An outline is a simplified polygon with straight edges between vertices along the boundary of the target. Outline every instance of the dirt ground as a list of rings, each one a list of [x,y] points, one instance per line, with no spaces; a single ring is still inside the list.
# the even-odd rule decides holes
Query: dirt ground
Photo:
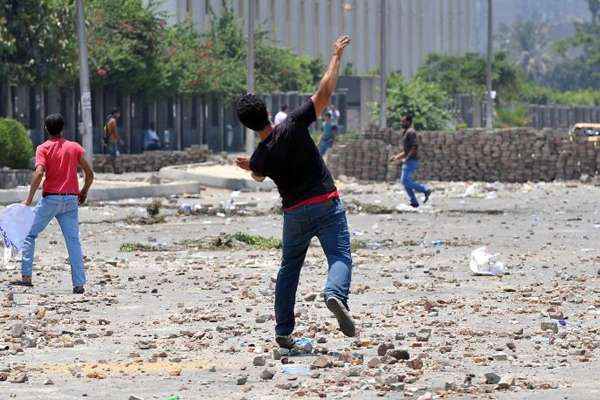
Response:
[[[17,275],[19,264],[14,261],[0,270],[0,399],[169,399],[277,399],[300,398],[357,399],[598,399],[600,359],[600,187],[580,182],[518,185],[450,183],[431,183],[436,190],[429,205],[416,212],[405,209],[406,197],[398,185],[340,182],[352,233],[354,269],[350,306],[360,332],[359,338],[344,338],[320,298],[327,271],[326,261],[317,241],[311,246],[301,278],[297,304],[297,336],[311,339],[312,350],[299,355],[274,353],[273,288],[281,253],[275,240],[246,245],[237,233],[280,239],[282,221],[276,192],[242,193],[237,197],[224,190],[207,189],[200,194],[163,199],[159,217],[150,221],[145,208],[151,199],[92,204],[80,210],[81,232],[89,283],[84,297],[71,294],[69,267],[60,230],[55,222],[38,238],[33,289],[9,288],[8,281]],[[507,266],[504,276],[474,276],[468,267],[471,251],[485,245]]]

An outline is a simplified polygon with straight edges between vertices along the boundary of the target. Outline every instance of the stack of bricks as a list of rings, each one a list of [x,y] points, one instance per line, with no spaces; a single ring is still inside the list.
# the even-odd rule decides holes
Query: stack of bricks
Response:
[[[416,175],[418,179],[449,181],[498,181],[509,182],[550,181],[558,179],[578,179],[583,175],[596,176],[600,169],[600,148],[582,138],[571,140],[567,133],[550,130],[537,130],[529,128],[515,128],[487,132],[483,130],[469,130],[454,132],[418,132],[421,166]],[[390,156],[401,151],[402,136],[400,131],[369,129],[360,140],[338,144],[331,151],[328,162],[335,176],[346,175],[363,180],[382,181],[394,181],[399,178],[401,171],[401,164],[387,162]]]
[[[187,164],[204,162],[208,160],[210,153],[206,147],[200,146],[193,146],[183,151],[150,151],[139,154],[127,154],[119,156],[117,160],[117,167],[123,172],[150,172],[157,171],[166,166]],[[114,172],[111,157],[107,155],[94,155],[94,169],[98,172]]]

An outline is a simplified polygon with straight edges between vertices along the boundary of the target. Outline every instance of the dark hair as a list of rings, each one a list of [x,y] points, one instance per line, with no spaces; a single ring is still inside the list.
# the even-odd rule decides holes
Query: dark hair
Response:
[[[288,108],[288,106],[289,105],[285,104],[281,106],[281,111],[286,111]]]
[[[262,130],[270,124],[266,105],[263,100],[253,94],[246,94],[238,98],[235,105],[237,116],[241,123],[248,128],[257,132]]]
[[[404,118],[406,118],[407,122],[411,123],[412,125],[413,119],[413,115],[409,113],[405,115]]]
[[[114,115],[118,113],[120,114],[120,112],[117,108],[114,108],[113,110],[112,108],[111,115],[115,116]]]
[[[149,127],[151,130],[155,130],[155,126],[153,122],[150,122]]]
[[[56,113],[49,115],[45,118],[45,123],[44,121],[45,128],[49,135],[54,136],[60,136],[63,130],[64,124],[64,120],[61,114]]]
[[[330,119],[332,117],[332,113],[329,111],[328,110],[325,114],[325,117],[329,117]]]

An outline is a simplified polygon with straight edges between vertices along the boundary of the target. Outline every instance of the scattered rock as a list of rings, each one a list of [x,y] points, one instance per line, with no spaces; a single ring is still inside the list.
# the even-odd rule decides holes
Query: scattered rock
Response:
[[[515,383],[515,379],[513,375],[507,374],[509,375],[504,375],[498,383],[497,388],[499,390],[506,390],[511,388],[514,384]]]
[[[246,384],[248,380],[248,376],[244,374],[245,375],[239,375],[236,379],[236,385],[244,385]]]
[[[24,333],[24,327],[23,323],[19,322],[15,322],[11,327],[10,333],[13,338],[20,338]]]
[[[558,323],[554,321],[542,321],[540,327],[542,331],[551,331],[555,333],[558,333]]]
[[[10,383],[24,383],[28,381],[28,377],[26,373],[22,372],[19,372],[9,377],[9,379],[8,379]]]
[[[331,360],[328,357],[324,356],[318,356],[311,364],[311,368],[316,369],[327,368],[331,366],[332,364]]]
[[[501,381],[501,377],[498,375],[494,373],[487,373],[485,374],[484,375],[484,382],[487,384],[497,384]]]
[[[378,356],[382,357],[386,355],[389,350],[394,349],[394,344],[390,342],[384,342],[379,345],[377,351]]]
[[[265,357],[261,356],[256,356],[253,360],[253,365],[256,366],[264,366],[266,365],[266,361]]]
[[[373,357],[367,362],[367,366],[370,368],[376,368],[382,364],[382,362],[380,358],[378,357]]]
[[[407,364],[410,368],[417,370],[419,370],[423,368],[423,361],[419,358],[415,358],[408,361]]]
[[[266,369],[261,372],[260,376],[262,380],[272,380],[275,374],[272,370],[268,369]]]
[[[410,355],[408,351],[404,349],[391,349],[386,352],[386,355],[394,358],[397,360],[408,360],[410,359]]]

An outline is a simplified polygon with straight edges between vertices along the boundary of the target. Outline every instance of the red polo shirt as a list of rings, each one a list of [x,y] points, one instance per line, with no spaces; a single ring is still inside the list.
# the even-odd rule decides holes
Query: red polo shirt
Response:
[[[35,166],[43,166],[45,170],[45,180],[43,184],[43,192],[55,194],[79,194],[79,189],[77,171],[80,159],[84,155],[85,151],[78,143],[66,140],[63,138],[52,138],[37,147]]]

